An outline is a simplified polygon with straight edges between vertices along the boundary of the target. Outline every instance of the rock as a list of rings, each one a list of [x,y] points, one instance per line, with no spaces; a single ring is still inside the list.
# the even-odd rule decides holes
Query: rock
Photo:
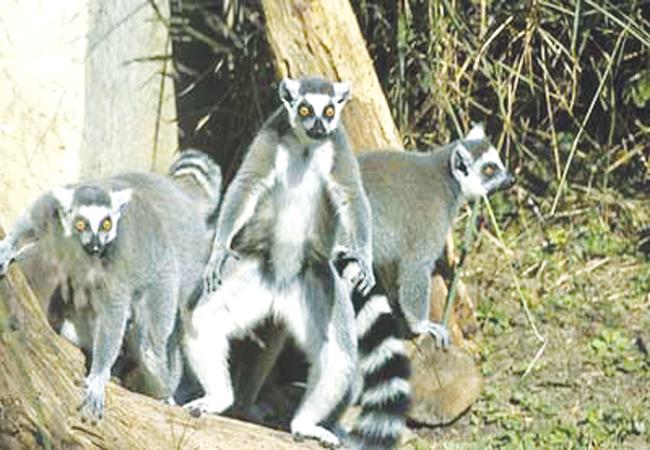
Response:
[[[447,424],[453,421],[465,412],[479,397],[482,389],[483,379],[479,369],[471,355],[457,346],[453,346],[444,351],[435,348],[433,340],[429,335],[419,338],[409,345],[409,349],[413,366],[411,379],[413,396],[413,403],[409,416],[416,422],[429,425],[438,425]]]

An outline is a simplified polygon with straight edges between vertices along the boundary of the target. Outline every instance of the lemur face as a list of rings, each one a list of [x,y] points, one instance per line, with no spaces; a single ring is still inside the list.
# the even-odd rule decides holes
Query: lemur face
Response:
[[[59,217],[65,236],[78,240],[85,252],[90,256],[101,257],[109,244],[114,241],[117,236],[118,223],[125,208],[131,197],[132,190],[128,189],[112,191],[106,191],[96,186],[86,186],[71,188],[60,188],[53,190],[53,194],[60,204],[59,211]]]
[[[472,200],[488,195],[499,189],[506,189],[513,185],[515,180],[513,175],[508,171],[501,160],[497,151],[487,138],[481,125],[476,125],[470,131],[457,145],[452,154],[452,160],[451,164],[453,175],[457,179],[466,198]]]
[[[350,95],[350,85],[346,82],[333,82],[320,78],[304,78],[297,80],[286,78],[279,85],[279,94],[288,113],[290,123],[298,135],[316,141],[327,138],[337,128],[342,110]]]

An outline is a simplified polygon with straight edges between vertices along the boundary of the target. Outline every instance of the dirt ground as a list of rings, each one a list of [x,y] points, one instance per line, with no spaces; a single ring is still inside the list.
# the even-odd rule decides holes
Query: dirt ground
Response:
[[[449,426],[416,430],[417,437],[407,447],[417,449],[553,448],[634,449],[650,448],[650,266],[647,243],[643,244],[643,232],[650,224],[650,202],[649,198],[627,199],[613,192],[585,192],[569,195],[556,217],[542,218],[523,199],[496,197],[491,203],[503,235],[503,246],[483,209],[486,223],[472,249],[466,265],[464,278],[475,300],[480,329],[470,340],[469,346],[485,377],[485,386],[481,398],[465,415]],[[524,300],[540,336],[538,339],[523,306]],[[456,227],[459,238],[465,223],[460,220]]]

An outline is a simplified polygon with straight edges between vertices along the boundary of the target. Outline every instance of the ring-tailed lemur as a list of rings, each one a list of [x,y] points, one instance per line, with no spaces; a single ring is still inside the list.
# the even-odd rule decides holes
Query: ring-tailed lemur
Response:
[[[153,174],[126,174],[55,189],[41,196],[16,222],[4,240],[0,242],[0,273],[4,273],[9,265],[28,246],[36,247],[36,256],[49,260],[68,305],[62,333],[91,355],[90,369],[85,381],[85,394],[80,408],[84,419],[97,421],[103,416],[105,386],[124,339],[127,320],[131,320],[131,329],[126,340],[127,353],[138,365],[145,393],[158,398],[170,399],[180,379],[181,359],[179,343],[179,311],[200,288],[212,234],[207,225],[206,212],[214,208],[215,193],[208,194],[204,200],[194,198],[170,178]]]
[[[280,85],[279,93],[284,106],[269,118],[254,140],[233,182],[226,192],[219,216],[212,256],[206,272],[206,290],[212,293],[199,304],[192,314],[191,328],[197,332],[185,334],[186,355],[206,392],[204,397],[187,404],[187,408],[220,413],[233,405],[233,390],[228,368],[229,340],[244,335],[265,318],[271,316],[285,325],[288,332],[305,352],[310,363],[306,391],[290,425],[293,436],[314,438],[328,445],[340,445],[340,440],[328,427],[334,426],[348,403],[357,363],[356,327],[350,294],[353,285],[359,292],[367,292],[372,287],[370,210],[360,179],[357,162],[347,143],[344,130],[339,124],[342,108],[350,96],[347,83],[333,83],[317,77],[298,80],[284,79]],[[372,400],[363,420],[369,422],[384,406]]]
[[[429,332],[440,346],[449,346],[449,333],[444,326],[429,321],[430,294],[430,280],[436,259],[441,255],[447,234],[458,209],[464,201],[476,199],[512,184],[513,178],[502,163],[496,150],[485,137],[482,127],[476,125],[463,139],[425,154],[389,151],[363,153],[359,160],[363,182],[371,205],[373,224],[373,267],[378,283],[369,295],[353,292],[353,300],[360,336],[359,351],[364,383],[361,405],[368,400],[370,390],[374,402],[388,406],[372,420],[364,420],[365,410],[353,433],[372,435],[378,448],[392,447],[396,444],[399,429],[403,426],[410,399],[408,378],[410,367],[401,338]],[[378,378],[383,382],[376,387]]]
[[[363,181],[371,204],[373,219],[373,244],[374,270],[392,306],[404,320],[400,321],[403,334],[409,337],[429,332],[443,348],[449,344],[449,333],[444,327],[429,320],[430,296],[430,279],[437,258],[441,255],[446,237],[460,206],[467,200],[476,200],[497,190],[511,186],[515,180],[505,167],[496,150],[485,136],[482,126],[476,124],[463,139],[425,153],[384,151],[364,153],[359,159]]]

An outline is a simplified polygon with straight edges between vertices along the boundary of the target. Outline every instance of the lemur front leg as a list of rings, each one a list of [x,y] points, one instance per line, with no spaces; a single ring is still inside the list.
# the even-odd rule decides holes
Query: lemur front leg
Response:
[[[103,417],[105,398],[105,387],[110,378],[110,371],[118,356],[125,332],[130,300],[128,293],[121,292],[114,295],[105,297],[97,302],[98,311],[96,312],[97,316],[93,341],[92,360],[89,373],[84,381],[85,390],[82,402],[78,408],[84,421],[88,420],[95,423]]]
[[[375,284],[374,274],[371,267],[369,267],[364,257],[357,252],[341,249],[335,253],[334,261],[334,265],[338,274],[348,282],[356,290],[363,295],[367,295]]]
[[[209,259],[204,272],[204,285],[206,293],[214,292],[221,283],[221,274],[225,263],[229,256],[240,259],[238,254],[231,249],[232,240],[254,215],[260,197],[268,190],[275,180],[272,159],[268,157],[269,149],[269,144],[264,136],[257,137],[250,146],[248,153],[224,197],[217,223],[216,230]]]
[[[410,332],[415,335],[420,335],[424,333],[430,334],[434,340],[437,347],[446,348],[450,346],[450,335],[448,330],[444,325],[433,322],[429,320],[430,308],[430,276],[425,267],[418,267],[411,266],[400,268],[399,279],[399,287],[398,294],[400,307],[406,319]]]

